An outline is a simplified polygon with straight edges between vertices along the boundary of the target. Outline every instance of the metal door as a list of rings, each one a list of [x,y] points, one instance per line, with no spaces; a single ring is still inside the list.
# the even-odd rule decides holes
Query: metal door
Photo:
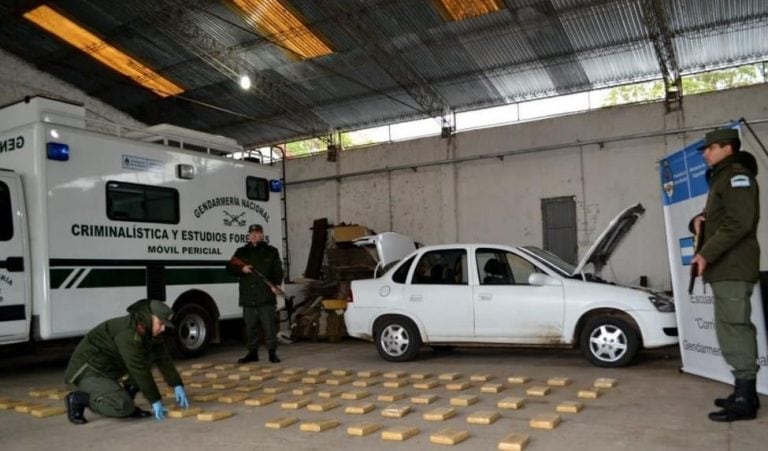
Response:
[[[543,245],[544,249],[549,251],[557,255],[564,260],[572,264],[576,264],[578,251],[577,243],[576,212],[575,197],[571,196],[542,199]]]
[[[28,259],[28,248],[26,239],[24,206],[20,178],[15,174],[11,172],[0,171],[0,343],[8,343],[24,341],[28,338],[31,313],[31,301],[29,285],[29,275],[30,267]]]

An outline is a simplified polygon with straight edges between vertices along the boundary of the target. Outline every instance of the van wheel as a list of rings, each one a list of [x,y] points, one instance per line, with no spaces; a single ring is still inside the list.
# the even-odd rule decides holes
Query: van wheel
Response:
[[[381,325],[377,328],[375,340],[378,353],[385,360],[392,362],[401,362],[414,359],[418,352],[421,344],[421,339],[418,331],[413,323],[405,318],[393,317],[383,320]]]
[[[186,304],[179,309],[175,316],[174,323],[176,326],[174,337],[174,343],[176,350],[181,356],[190,358],[202,355],[207,349],[210,343],[213,332],[213,324],[210,313],[204,308],[197,304]]]
[[[633,361],[639,350],[639,340],[636,332],[625,320],[615,317],[601,317],[590,321],[581,331],[580,344],[581,350],[585,358],[594,365],[600,367],[620,367],[628,365]]]

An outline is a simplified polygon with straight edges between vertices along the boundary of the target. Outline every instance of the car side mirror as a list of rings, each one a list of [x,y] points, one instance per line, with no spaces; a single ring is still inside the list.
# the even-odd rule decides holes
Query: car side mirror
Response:
[[[542,273],[534,273],[529,276],[528,280],[528,284],[534,286],[562,286],[562,281],[558,279]]]

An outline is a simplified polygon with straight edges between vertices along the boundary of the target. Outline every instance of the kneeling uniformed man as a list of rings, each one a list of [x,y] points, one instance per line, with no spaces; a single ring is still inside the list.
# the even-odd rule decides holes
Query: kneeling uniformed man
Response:
[[[106,417],[148,417],[152,415],[161,422],[167,415],[159,391],[151,372],[151,366],[156,363],[168,385],[174,387],[177,405],[187,409],[189,404],[181,379],[161,337],[166,327],[174,327],[171,321],[173,310],[162,301],[142,299],[129,306],[128,315],[108,320],[95,327],[80,342],[72,355],[65,373],[65,381],[77,388],[66,396],[67,418],[74,424],[83,424],[87,422],[83,414],[86,407]],[[135,406],[134,399],[139,390],[152,405],[153,414]],[[119,380],[128,375],[127,380],[121,385]]]

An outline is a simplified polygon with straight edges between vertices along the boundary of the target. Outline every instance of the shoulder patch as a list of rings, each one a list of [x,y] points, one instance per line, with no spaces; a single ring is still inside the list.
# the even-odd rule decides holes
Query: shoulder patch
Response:
[[[750,180],[748,176],[744,175],[738,175],[731,177],[730,182],[731,187],[734,188],[749,187],[750,185]]]

